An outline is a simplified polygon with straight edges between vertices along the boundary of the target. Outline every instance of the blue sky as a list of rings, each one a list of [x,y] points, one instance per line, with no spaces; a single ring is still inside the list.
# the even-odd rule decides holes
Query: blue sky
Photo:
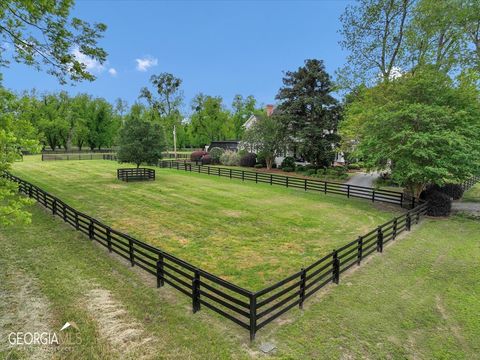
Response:
[[[66,90],[73,94],[84,92],[112,101],[119,97],[131,104],[138,98],[140,88],[148,84],[150,75],[168,71],[182,79],[187,111],[194,95],[200,92],[209,95],[221,95],[229,107],[235,94],[253,95],[263,104],[272,103],[281,83],[283,71],[296,69],[308,58],[323,59],[331,74],[344,63],[346,55],[338,45],[340,24],[339,17],[349,1],[238,1],[219,1],[205,2],[197,1],[177,2],[147,1],[85,1],[78,1],[73,11],[73,15],[92,22],[104,22],[109,27],[100,44],[109,54],[107,63],[102,68],[92,63],[92,70],[98,77],[96,81],[64,86],[59,85],[55,78],[22,65],[13,64],[7,69],[3,69],[3,86],[19,91],[35,88],[40,92]]]

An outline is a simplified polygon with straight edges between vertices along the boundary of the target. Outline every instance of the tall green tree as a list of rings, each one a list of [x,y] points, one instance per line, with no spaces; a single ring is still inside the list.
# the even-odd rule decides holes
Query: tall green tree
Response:
[[[457,183],[466,180],[480,170],[480,124],[480,94],[474,83],[474,78],[462,76],[455,82],[447,75],[432,65],[407,74],[388,83],[382,83],[374,87],[363,90],[346,108],[346,118],[340,127],[345,140],[353,140],[357,143],[356,154],[363,159],[369,170],[390,170],[394,180],[410,189],[417,198],[428,183],[442,185],[447,182]]]
[[[296,149],[303,157],[317,168],[321,166],[328,166],[333,162],[335,155],[335,149],[339,142],[339,137],[336,132],[341,113],[341,107],[337,100],[331,95],[334,89],[330,76],[326,71],[323,61],[314,59],[308,59],[303,66],[294,71],[287,71],[283,81],[284,86],[279,91],[276,98],[279,102],[278,111],[281,115],[284,124],[292,135],[287,141],[292,149]]]
[[[363,82],[371,83],[380,77],[383,81],[387,81],[396,75],[397,70],[403,66],[402,58],[404,46],[406,29],[411,17],[411,9],[415,0],[360,0],[355,3],[347,6],[341,17],[342,27],[340,31],[342,38],[340,42],[342,48],[348,50],[347,65],[339,73],[344,85],[351,87]]]
[[[267,116],[265,113],[261,115],[257,115],[257,120],[253,123],[251,127],[246,130],[243,136],[243,140],[249,150],[262,155],[266,161],[267,169],[271,169],[275,158],[284,154],[286,150],[285,142],[287,138],[287,132],[285,127],[282,122],[280,117],[276,115]]]
[[[62,84],[68,81],[94,80],[95,76],[88,71],[86,65],[79,60],[74,51],[73,46],[80,53],[102,64],[106,60],[107,52],[96,44],[106,29],[106,25],[101,23],[90,24],[80,19],[69,15],[74,4],[73,0],[45,1],[21,0],[1,0],[0,5],[0,44],[12,46],[13,54],[11,59],[5,56],[9,53],[2,50],[0,54],[0,65],[7,66],[11,60],[29,65],[39,69],[45,69],[47,73],[54,75]]]
[[[229,112],[224,108],[221,97],[215,97],[199,94],[192,100],[192,107],[193,113],[190,118],[191,125],[190,129],[194,137],[194,141],[198,147],[208,144],[212,141],[225,140],[231,135],[231,127],[229,121]]]
[[[166,133],[167,142],[171,147],[173,144],[173,132],[174,126],[178,131],[182,126],[182,117],[180,111],[183,101],[183,95],[181,88],[182,80],[169,73],[162,73],[158,75],[152,75],[150,81],[154,90],[152,91],[145,87],[141,89],[140,97],[146,100],[153,110],[157,114]]]
[[[235,95],[232,103],[232,107],[233,111],[232,115],[233,135],[235,139],[241,139],[244,132],[244,123],[248,120],[250,116],[256,112],[256,100],[251,94],[245,98],[241,95]]]
[[[133,163],[137,165],[137,169],[143,163],[152,164],[156,164],[158,160],[162,158],[162,153],[165,149],[165,145],[164,132],[160,124],[142,119],[136,118],[129,118],[120,130],[119,139],[119,149],[117,154],[119,162],[126,163]]]

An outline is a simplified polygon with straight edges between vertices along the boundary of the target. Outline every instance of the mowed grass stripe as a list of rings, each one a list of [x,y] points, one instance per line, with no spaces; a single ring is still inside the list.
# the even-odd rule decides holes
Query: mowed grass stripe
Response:
[[[116,229],[127,232],[139,239],[161,248],[195,265],[244,287],[256,290],[299,270],[335,248],[340,246],[392,218],[393,213],[378,210],[368,201],[285,188],[193,173],[157,168],[156,182],[140,182],[124,183],[116,179],[116,169],[121,165],[110,161],[74,161],[40,162],[38,157],[26,157],[24,162],[15,164],[13,173],[37,185],[62,199],[79,210],[95,217]]]

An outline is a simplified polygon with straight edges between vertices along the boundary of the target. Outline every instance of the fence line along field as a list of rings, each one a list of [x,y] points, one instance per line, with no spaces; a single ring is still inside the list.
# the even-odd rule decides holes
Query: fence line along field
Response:
[[[144,183],[125,183],[116,179],[116,169],[120,166],[114,162],[93,160],[86,162],[77,161],[41,162],[39,157],[26,157],[24,162],[15,164],[12,173],[48,191],[78,209],[117,229],[171,253],[199,267],[244,287],[254,290],[264,287],[291,274],[358,236],[391,219],[400,209],[378,210],[368,201],[357,199],[347,199],[341,196],[316,194],[262,184],[233,182],[228,179],[157,168],[156,181]]]

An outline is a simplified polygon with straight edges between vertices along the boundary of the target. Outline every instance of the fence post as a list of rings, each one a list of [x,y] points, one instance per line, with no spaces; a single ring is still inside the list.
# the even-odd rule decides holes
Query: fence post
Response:
[[[242,170],[242,181],[244,181],[244,176],[245,172],[246,171]]]
[[[133,268],[134,264],[134,254],[133,243],[132,239],[129,239],[129,253],[131,265]]]
[[[371,199],[373,203],[375,200],[375,191],[373,188],[372,193],[372,198]]]
[[[258,183],[258,172],[255,172],[255,182]]]
[[[327,182],[324,182],[324,193],[327,194]]]
[[[32,197],[32,186],[30,183],[29,187],[28,194],[31,199]]]
[[[400,195],[400,205],[403,209],[403,205],[404,195],[402,192]]]
[[[351,197],[350,196],[350,186],[351,185],[347,184],[347,198]]]
[[[229,174],[230,179],[232,179],[232,169],[230,169]]]
[[[63,203],[63,211],[62,209],[63,215],[63,219],[65,223],[67,220],[66,207],[65,203],[64,205]]]
[[[56,215],[57,209],[57,202],[56,198],[54,198],[52,204],[52,215]]]
[[[110,253],[111,251],[112,253],[112,247],[111,236],[111,232],[110,228],[107,227],[106,230],[107,243],[107,247]]]
[[[333,261],[332,265],[333,269],[332,268],[333,281],[336,285],[337,284],[339,283],[340,273],[340,261],[338,258],[338,253],[335,249],[333,252]]]
[[[307,179],[304,179],[304,190],[307,191],[307,187],[308,183],[307,185]]]
[[[406,217],[406,230],[409,231],[411,230],[411,217],[410,212],[407,212]]]
[[[79,223],[78,216],[78,212],[75,211],[75,226],[76,230],[79,230]]]
[[[381,227],[378,227],[377,232],[377,251],[379,252],[383,252],[383,233]]]
[[[159,258],[156,265],[157,277],[157,288],[159,288],[163,286],[164,284],[164,274],[163,270],[164,266],[163,264],[164,262],[164,258],[162,254],[159,254]]]
[[[257,325],[257,320],[256,307],[257,309],[256,302],[256,294],[252,293],[250,296],[250,328],[249,326],[250,334],[250,341],[253,341],[255,338],[256,329]]]
[[[397,218],[395,218],[393,223],[392,236],[392,240],[395,240],[397,235],[397,220],[398,222]]]
[[[360,265],[361,263],[361,261],[363,257],[363,237],[361,236],[359,236],[358,241],[358,247],[357,264]]]
[[[301,309],[303,309],[303,305],[305,298],[305,292],[306,274],[306,270],[302,268],[301,271],[301,276],[300,289],[299,300],[300,298],[299,307]]]
[[[272,185],[273,181],[273,176],[274,175],[270,174],[270,185]]]
[[[221,176],[220,168],[217,168],[218,176]]]
[[[289,177],[285,177],[286,181],[286,186],[288,189],[289,185]]]
[[[92,241],[94,237],[94,225],[92,220],[90,220],[89,229],[89,237]]]
[[[194,277],[192,281],[192,303],[193,313],[195,313],[200,310],[200,275],[198,270],[195,270]]]
[[[210,175],[210,166],[207,166],[208,171],[208,175]]]
[[[415,206],[415,198],[412,194],[412,202],[411,204],[412,210]]]

